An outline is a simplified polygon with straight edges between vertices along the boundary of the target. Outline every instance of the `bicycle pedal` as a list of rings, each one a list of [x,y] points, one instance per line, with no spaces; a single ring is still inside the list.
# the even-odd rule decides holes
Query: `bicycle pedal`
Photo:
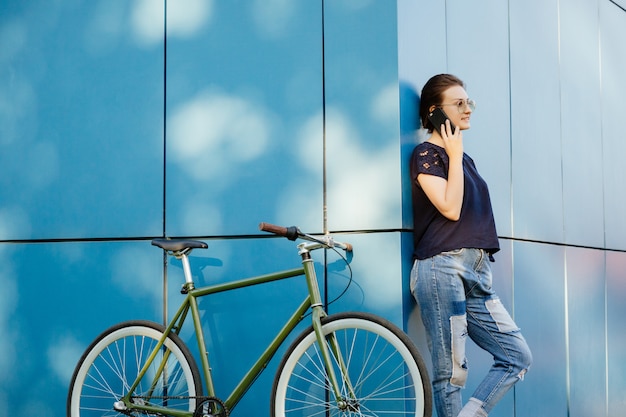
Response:
[[[116,411],[124,411],[127,409],[125,403],[122,401],[116,401],[113,406]]]

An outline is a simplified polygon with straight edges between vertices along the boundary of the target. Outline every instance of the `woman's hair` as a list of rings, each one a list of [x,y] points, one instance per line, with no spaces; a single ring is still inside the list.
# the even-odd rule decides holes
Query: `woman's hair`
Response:
[[[419,112],[419,116],[423,127],[428,130],[429,133],[433,131],[434,127],[428,118],[429,110],[431,106],[438,106],[442,104],[443,98],[443,93],[449,88],[457,85],[465,88],[464,82],[452,74],[439,74],[430,78],[423,87],[420,99]]]

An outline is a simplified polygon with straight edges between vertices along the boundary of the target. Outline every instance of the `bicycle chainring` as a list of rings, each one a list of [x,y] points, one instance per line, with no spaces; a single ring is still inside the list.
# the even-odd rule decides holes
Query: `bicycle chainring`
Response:
[[[213,397],[205,397],[200,400],[196,409],[192,417],[229,417],[229,412],[224,403],[220,399]]]

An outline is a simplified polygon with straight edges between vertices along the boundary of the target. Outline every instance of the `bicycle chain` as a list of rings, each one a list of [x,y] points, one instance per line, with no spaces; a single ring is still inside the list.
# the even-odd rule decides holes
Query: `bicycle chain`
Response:
[[[196,404],[200,404],[206,401],[213,401],[218,403],[221,407],[224,413],[223,415],[220,415],[220,417],[229,417],[230,413],[223,401],[216,397],[192,396],[130,396],[131,400],[138,399],[149,402],[151,400],[185,400],[194,399],[196,400]]]
[[[214,397],[189,396],[132,396],[129,398],[133,399],[150,400],[154,399],[158,400],[177,399],[183,399],[181,400],[190,399],[214,399]]]

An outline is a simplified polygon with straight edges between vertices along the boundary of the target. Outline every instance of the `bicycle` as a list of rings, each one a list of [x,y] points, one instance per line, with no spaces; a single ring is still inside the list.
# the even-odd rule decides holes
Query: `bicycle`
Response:
[[[310,316],[313,323],[288,347],[278,367],[271,394],[270,415],[275,417],[326,416],[432,416],[431,389],[423,359],[407,335],[387,320],[369,313],[349,312],[327,315],[322,300],[310,252],[322,248],[352,252],[351,244],[336,241],[329,235],[315,236],[302,233],[296,226],[283,227],[261,222],[260,229],[292,240],[303,239],[297,246],[302,262],[302,267],[196,288],[190,268],[189,255],[193,249],[205,249],[209,246],[203,241],[155,239],[151,243],[181,261],[185,280],[181,291],[186,297],[167,326],[148,321],[127,321],[109,328],[93,341],[78,362],[71,380],[67,402],[67,417],[155,415],[181,417],[227,417],[269,362],[282,344],[304,318]],[[226,399],[216,397],[197,299],[208,295],[304,275],[309,293],[272,341]],[[192,317],[202,374],[188,348],[178,335],[189,313]]]

